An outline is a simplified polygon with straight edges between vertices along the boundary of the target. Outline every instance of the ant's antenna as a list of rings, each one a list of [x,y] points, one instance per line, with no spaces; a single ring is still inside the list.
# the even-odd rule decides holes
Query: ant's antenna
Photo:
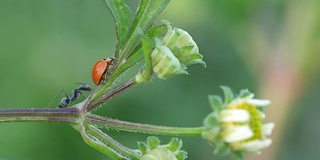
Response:
[[[62,98],[59,104],[59,108],[66,108],[68,105],[69,104],[78,99],[80,95],[84,97],[85,98],[86,98],[81,91],[92,91],[92,88],[88,85],[85,83],[75,83],[77,84],[81,84],[81,86],[80,87],[73,90],[70,95],[70,99],[64,89],[60,90],[60,92],[58,93],[47,107],[48,108],[53,102],[61,93],[62,92],[64,92],[65,96],[66,97]]]

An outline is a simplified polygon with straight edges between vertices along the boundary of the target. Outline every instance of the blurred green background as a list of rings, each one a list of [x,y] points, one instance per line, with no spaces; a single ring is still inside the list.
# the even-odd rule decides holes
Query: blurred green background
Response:
[[[173,0],[157,20],[166,19],[190,33],[196,41],[207,64],[205,69],[198,65],[189,67],[189,76],[181,75],[164,81],[154,78],[152,82],[135,87],[94,112],[98,114],[122,120],[162,125],[187,127],[192,126],[201,126],[204,118],[211,110],[207,100],[207,94],[222,94],[218,85],[228,85],[236,91],[246,87],[260,98],[270,98],[273,103],[267,109],[267,121],[277,122],[273,137],[273,146],[263,151],[263,155],[252,156],[248,159],[269,159],[284,160],[317,159],[320,155],[320,125],[319,121],[320,105],[319,99],[320,81],[320,5],[318,0],[299,1],[295,0],[275,0],[267,1],[245,0],[241,1],[233,0],[222,1],[218,0],[199,0],[195,1]],[[0,109],[19,108],[44,108],[63,87],[68,92],[77,87],[76,82],[86,82],[93,86],[91,79],[91,69],[97,60],[113,55],[115,43],[115,31],[112,17],[102,0],[29,0],[0,0]],[[27,160],[62,160],[73,159],[84,160],[88,159],[95,160],[110,159],[84,143],[80,135],[70,125],[55,123],[0,123],[0,159]],[[189,159],[194,160],[231,159],[230,157],[216,157],[212,155],[213,148],[199,137],[182,137]],[[145,141],[147,135],[107,131],[111,136],[130,147],[136,148],[136,141]],[[128,1],[133,9],[137,6],[137,1]],[[170,137],[159,136],[165,144]],[[62,95],[50,106],[55,108]]]

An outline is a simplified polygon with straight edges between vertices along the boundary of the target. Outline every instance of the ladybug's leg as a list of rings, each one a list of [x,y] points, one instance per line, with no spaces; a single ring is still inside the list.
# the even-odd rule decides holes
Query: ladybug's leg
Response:
[[[107,82],[109,77],[112,75],[112,72],[111,72],[113,69],[112,65],[110,68],[110,64],[106,70],[106,74],[105,72],[104,76],[103,80],[104,78],[104,82]]]
[[[111,70],[112,72],[114,65],[115,67],[116,61],[116,59],[112,57],[108,57],[107,60],[108,58],[107,64],[108,64],[104,74],[103,80],[105,81],[103,82],[107,82],[109,77],[110,77],[112,73]]]

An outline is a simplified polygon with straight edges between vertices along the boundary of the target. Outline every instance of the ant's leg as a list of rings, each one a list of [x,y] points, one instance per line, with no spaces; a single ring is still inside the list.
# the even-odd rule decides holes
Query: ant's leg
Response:
[[[82,92],[79,92],[82,97],[87,98]]]
[[[91,92],[89,96],[85,99],[85,104],[83,108],[82,107],[81,112],[85,112],[87,109],[87,107],[90,102],[91,97],[95,94],[92,92]],[[84,98],[86,96],[82,95],[82,92],[81,94]]]
[[[81,84],[81,85],[78,89],[78,90],[87,91],[91,91],[92,89],[88,84],[79,82],[80,83],[75,83],[77,84]]]
[[[49,108],[51,105],[61,93],[62,92],[64,92],[65,96],[65,97],[69,98],[68,97],[64,89],[61,89],[57,95],[56,93],[56,95],[46,108]]]
[[[90,91],[92,90],[90,86],[84,83],[79,83],[82,84],[78,89],[75,89],[71,92],[70,96],[70,100],[69,98],[70,102],[68,103],[71,103],[76,100],[78,99],[79,95],[81,95],[85,97],[81,92],[82,91]]]

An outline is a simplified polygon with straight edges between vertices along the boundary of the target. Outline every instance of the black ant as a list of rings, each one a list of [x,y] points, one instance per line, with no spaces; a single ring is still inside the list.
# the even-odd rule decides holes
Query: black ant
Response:
[[[90,91],[93,89],[90,86],[84,83],[78,83],[76,84],[81,84],[81,86],[80,87],[73,90],[70,95],[70,99],[68,96],[64,89],[63,89],[55,96],[54,100],[59,96],[61,92],[64,92],[65,96],[66,97],[62,98],[60,102],[58,107],[61,108],[66,108],[68,105],[69,104],[78,99],[81,94],[84,98],[85,97],[82,93],[81,91]],[[51,105],[53,101],[48,105],[49,106]]]

